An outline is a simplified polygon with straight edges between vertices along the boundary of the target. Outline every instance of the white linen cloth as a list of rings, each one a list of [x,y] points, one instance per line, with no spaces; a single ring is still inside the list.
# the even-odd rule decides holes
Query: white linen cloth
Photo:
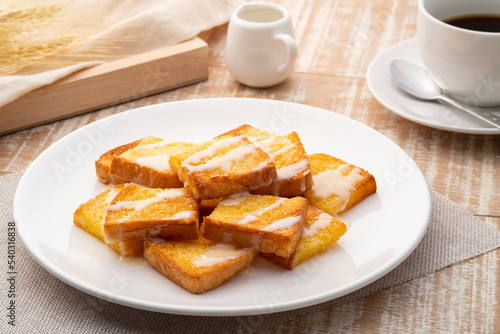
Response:
[[[37,38],[44,33],[63,36],[71,30],[78,33],[92,34],[69,50],[43,65],[33,65],[10,75],[0,76],[0,107],[35,89],[52,83],[76,71],[118,58],[150,51],[184,41],[196,36],[200,33],[227,22],[240,0],[122,0],[118,1],[84,0],[63,0],[61,1],[47,1],[53,6],[58,6],[58,13],[51,22],[49,18],[43,25],[32,27],[33,31],[21,31],[25,34],[30,33]],[[0,19],[7,12],[17,10],[13,5],[4,7],[0,6]],[[38,1],[24,1],[24,9],[34,6],[43,9]]]

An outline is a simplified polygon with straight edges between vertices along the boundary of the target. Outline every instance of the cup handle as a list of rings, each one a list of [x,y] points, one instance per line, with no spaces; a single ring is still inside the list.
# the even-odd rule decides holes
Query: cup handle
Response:
[[[279,40],[280,41],[285,45],[286,49],[286,59],[284,63],[278,66],[277,71],[278,74],[281,74],[286,71],[290,64],[293,63],[297,55],[297,51],[298,49],[297,44],[293,37],[287,34],[277,34],[274,38],[275,40]]]

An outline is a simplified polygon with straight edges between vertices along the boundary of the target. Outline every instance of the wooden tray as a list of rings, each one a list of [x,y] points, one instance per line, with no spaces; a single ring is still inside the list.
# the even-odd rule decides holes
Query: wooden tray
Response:
[[[208,45],[198,37],[188,41],[146,53],[132,56],[79,71],[52,84],[27,93],[18,99],[0,108],[0,135],[83,113],[146,96],[208,79]]]

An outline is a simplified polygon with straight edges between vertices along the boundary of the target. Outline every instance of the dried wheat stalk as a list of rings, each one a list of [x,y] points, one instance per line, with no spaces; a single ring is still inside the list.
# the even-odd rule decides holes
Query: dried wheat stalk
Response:
[[[8,75],[30,66],[37,65],[67,65],[81,61],[83,57],[92,60],[105,56],[114,48],[118,48],[116,44],[117,40],[101,40],[99,45],[89,49],[79,50],[78,47],[85,43],[92,36],[102,31],[106,28],[99,24],[100,18],[94,13],[73,12],[64,6],[66,2],[60,0],[43,2],[37,1],[3,1],[0,5],[0,75]],[[131,40],[126,38],[122,40]]]

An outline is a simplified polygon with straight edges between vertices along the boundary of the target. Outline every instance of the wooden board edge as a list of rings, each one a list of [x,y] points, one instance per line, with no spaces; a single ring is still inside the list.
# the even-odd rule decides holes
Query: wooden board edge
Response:
[[[99,109],[188,85],[208,79],[208,45],[197,37],[188,41],[142,54],[135,55],[79,71],[52,84],[35,90],[0,108],[0,135],[25,129]]]

